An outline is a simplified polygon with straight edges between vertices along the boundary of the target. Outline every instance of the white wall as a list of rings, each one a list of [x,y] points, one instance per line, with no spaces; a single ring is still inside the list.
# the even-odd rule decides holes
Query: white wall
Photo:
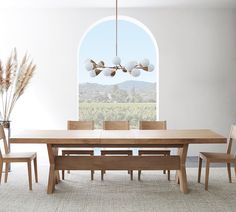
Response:
[[[236,37],[236,10],[226,9],[146,9],[121,9],[120,14],[133,17],[144,23],[154,34],[160,51],[160,119],[167,119],[169,128],[209,128],[223,134],[227,135],[231,123],[236,122]],[[21,56],[26,49],[32,56],[38,67],[37,72],[31,84],[16,106],[12,116],[13,130],[30,129],[62,129],[66,127],[66,119],[77,119],[77,78],[77,48],[81,38],[88,27],[101,18],[115,14],[113,9],[17,9],[13,10],[0,9],[0,58],[6,58],[12,48],[16,46]],[[190,149],[189,155],[197,155],[200,150],[206,150],[206,146],[192,145]],[[222,145],[210,145],[207,150],[225,150]],[[26,146],[27,150],[36,148]]]

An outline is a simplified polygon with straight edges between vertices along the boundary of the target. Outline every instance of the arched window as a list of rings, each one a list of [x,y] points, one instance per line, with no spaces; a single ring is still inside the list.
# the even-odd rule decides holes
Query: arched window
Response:
[[[89,58],[99,61],[101,60],[105,61],[107,65],[112,65],[112,60],[115,55],[115,18],[113,17],[103,19],[92,26],[84,35],[80,43],[78,55],[78,98],[79,106],[78,115],[80,120],[94,120],[97,128],[102,128],[102,124],[103,120],[129,120],[132,128],[138,128],[138,124],[139,120],[157,120],[159,117],[158,87],[157,79],[159,80],[158,74],[159,60],[158,48],[155,40],[152,34],[143,24],[132,18],[121,16],[118,22],[119,26],[118,37],[118,56],[122,59],[122,64],[126,64],[130,61],[139,61],[147,57],[155,67],[154,72],[149,72],[141,71],[140,77],[134,77],[127,73],[119,72],[113,78],[105,76],[101,73],[97,77],[92,78],[84,67],[84,62]]]

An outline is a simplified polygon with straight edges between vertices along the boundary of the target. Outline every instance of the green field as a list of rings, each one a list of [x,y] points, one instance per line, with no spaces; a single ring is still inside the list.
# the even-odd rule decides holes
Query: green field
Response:
[[[79,119],[82,120],[94,120],[95,122],[95,128],[102,128],[102,122],[105,120],[128,120],[130,121],[130,125],[132,129],[138,128],[139,119],[140,120],[156,120],[156,103],[79,103]]]

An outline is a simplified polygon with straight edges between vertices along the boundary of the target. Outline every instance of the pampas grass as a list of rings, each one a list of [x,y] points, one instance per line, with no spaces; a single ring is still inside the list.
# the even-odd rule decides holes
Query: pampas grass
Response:
[[[13,109],[16,103],[19,98],[24,92],[27,86],[35,71],[36,67],[36,65],[34,65],[32,60],[30,60],[28,55],[26,53],[20,63],[18,63],[17,54],[17,53],[16,49],[14,49],[8,59],[5,66],[4,65],[0,59],[0,103],[1,101],[0,110],[0,119],[3,121],[9,121],[10,116]]]

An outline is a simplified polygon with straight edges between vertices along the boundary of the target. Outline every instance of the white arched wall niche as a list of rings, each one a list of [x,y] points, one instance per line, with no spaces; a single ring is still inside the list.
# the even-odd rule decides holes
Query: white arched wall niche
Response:
[[[123,20],[135,25],[142,29],[147,34],[151,41],[154,46],[155,50],[155,56],[156,62],[154,63],[155,67],[156,79],[156,109],[156,119],[159,120],[159,73],[159,49],[155,38],[151,31],[150,31],[148,27],[138,20],[134,18],[127,16],[119,16],[119,19],[117,20]],[[86,37],[90,31],[99,25],[107,21],[115,20],[115,16],[109,16],[101,19],[92,24],[85,32],[80,40],[78,48],[77,61],[77,68],[78,66],[77,73],[77,94],[79,94],[79,86],[78,86],[80,81],[79,74],[80,69],[79,68],[81,64],[79,64],[84,62],[82,61],[80,61],[80,57],[81,51],[80,53],[81,46],[83,43]],[[79,96],[79,95],[77,95],[77,101],[79,105]],[[77,108],[77,114],[79,114],[79,106]]]

